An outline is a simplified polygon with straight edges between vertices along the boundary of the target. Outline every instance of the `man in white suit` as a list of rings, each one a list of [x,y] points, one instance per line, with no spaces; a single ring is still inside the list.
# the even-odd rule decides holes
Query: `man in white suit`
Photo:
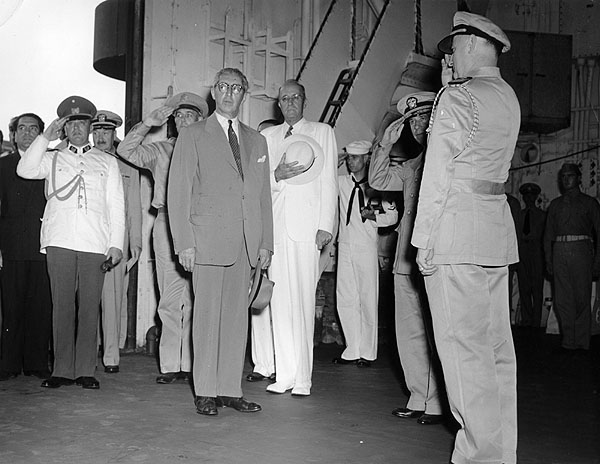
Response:
[[[279,104],[285,123],[265,129],[262,133],[267,138],[271,169],[271,185],[274,225],[274,254],[269,277],[275,282],[271,304],[273,345],[268,337],[255,336],[259,333],[268,333],[269,312],[265,311],[259,316],[253,316],[253,356],[256,371],[265,376],[272,375],[273,353],[268,351],[274,346],[276,382],[267,386],[267,391],[274,393],[283,393],[290,390],[293,395],[305,396],[310,395],[313,358],[313,342],[315,307],[315,293],[319,275],[318,268],[320,251],[333,237],[337,198],[337,146],[333,130],[326,124],[308,121],[302,116],[306,101],[304,86],[294,80],[287,80],[279,90]],[[313,156],[306,162],[291,160],[291,147],[304,145]],[[285,154],[285,146],[290,147]]]

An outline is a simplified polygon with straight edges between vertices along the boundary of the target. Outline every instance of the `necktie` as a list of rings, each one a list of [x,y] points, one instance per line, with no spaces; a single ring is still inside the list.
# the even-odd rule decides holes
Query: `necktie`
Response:
[[[350,221],[352,210],[354,198],[356,191],[358,191],[359,208],[361,212],[365,205],[364,202],[364,194],[362,189],[359,185],[366,183],[367,179],[366,177],[361,180],[357,182],[352,175],[352,181],[354,182],[354,186],[351,193],[348,206],[346,221],[346,225],[348,225]],[[366,218],[362,217],[362,222],[366,222]]]
[[[240,150],[238,140],[234,130],[233,129],[231,120],[228,120],[229,127],[228,128],[228,134],[229,142],[237,167],[239,173],[243,181],[244,178],[241,160]]]
[[[523,234],[527,235],[529,234],[531,229],[530,220],[530,209],[528,208],[525,215],[523,229]]]
[[[294,126],[290,126],[285,134],[284,139],[292,135],[293,127]]]

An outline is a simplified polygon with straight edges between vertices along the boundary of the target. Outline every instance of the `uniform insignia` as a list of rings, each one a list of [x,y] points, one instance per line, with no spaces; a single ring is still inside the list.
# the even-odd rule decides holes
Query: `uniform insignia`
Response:
[[[75,108],[71,108],[71,114],[79,114],[80,112],[80,108],[78,107],[73,107]]]
[[[413,97],[412,97],[408,99],[407,100],[406,105],[409,110],[412,109],[416,108],[418,103],[417,98]]]
[[[99,114],[98,117],[98,121],[101,122],[106,122],[107,118],[105,114]]]

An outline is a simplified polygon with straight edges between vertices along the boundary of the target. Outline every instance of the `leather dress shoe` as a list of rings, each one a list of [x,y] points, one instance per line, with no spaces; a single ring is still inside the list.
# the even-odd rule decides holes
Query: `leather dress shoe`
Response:
[[[14,372],[0,371],[0,381],[5,381],[10,379],[15,378],[19,375],[18,374]]]
[[[156,379],[156,383],[161,384],[169,384],[174,383],[177,379],[178,373],[172,372],[167,372],[169,373],[160,374]]]
[[[176,374],[176,379],[181,381],[186,382],[190,381],[191,377],[191,372],[181,371],[180,372]]]
[[[117,365],[106,365],[104,369],[105,373],[118,373],[119,371],[119,366]]]
[[[233,397],[222,396],[218,396],[216,400],[216,404],[221,407],[230,407],[235,409],[240,412],[257,412],[262,410],[261,406],[256,403],[247,401],[245,398],[241,397],[237,398]]]
[[[265,380],[273,382],[276,381],[276,377],[274,373],[269,376],[265,376],[257,372],[252,372],[246,376],[246,380],[250,382],[257,382]]]
[[[26,370],[22,373],[26,376],[32,376],[36,377],[40,379],[46,379],[50,377],[51,376],[51,372],[50,371],[46,369],[47,370]]]
[[[218,414],[216,403],[216,398],[212,397],[202,396],[196,396],[194,402],[198,414],[213,416]]]
[[[393,415],[397,417],[411,419],[415,419],[421,417],[424,413],[424,411],[420,411],[412,410],[408,408],[397,408],[392,411]]]
[[[75,381],[76,385],[80,386],[85,389],[99,389],[100,387],[99,381],[94,377],[88,376],[80,376],[82,377],[78,377]]]
[[[357,360],[349,360],[345,359],[340,356],[341,357],[337,357],[332,360],[332,363],[337,364],[345,365],[348,364],[356,364],[357,362]]]
[[[371,361],[361,358],[357,361],[357,367],[362,368],[364,368],[371,367]]]
[[[74,384],[74,380],[65,378],[63,377],[56,377],[52,376],[47,379],[46,379],[41,383],[41,387],[48,388],[58,388],[62,386],[66,386]]]
[[[435,425],[439,424],[443,422],[443,415],[438,415],[423,413],[416,422],[422,425]]]
[[[258,382],[266,379],[267,377],[257,372],[252,372],[246,376],[246,380],[250,382]]]

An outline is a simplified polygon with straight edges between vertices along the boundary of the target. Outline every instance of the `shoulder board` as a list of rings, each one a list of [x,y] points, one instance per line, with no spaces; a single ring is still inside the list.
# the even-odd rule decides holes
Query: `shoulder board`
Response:
[[[450,86],[455,87],[460,86],[463,84],[464,84],[472,79],[472,77],[464,77],[466,78],[462,78],[450,81],[448,84]]]

